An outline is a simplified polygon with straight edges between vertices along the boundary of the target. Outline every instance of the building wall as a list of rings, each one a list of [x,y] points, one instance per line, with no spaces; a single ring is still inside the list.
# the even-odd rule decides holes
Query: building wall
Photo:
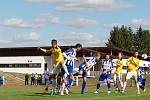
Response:
[[[23,56],[19,57],[0,57],[0,64],[28,64],[37,63],[41,63],[41,67],[39,68],[40,67],[36,68],[13,68],[15,67],[9,68],[0,68],[1,71],[8,72],[24,73],[30,73],[28,74],[35,73],[39,73],[39,74],[44,72],[44,65],[45,61],[43,56]]]

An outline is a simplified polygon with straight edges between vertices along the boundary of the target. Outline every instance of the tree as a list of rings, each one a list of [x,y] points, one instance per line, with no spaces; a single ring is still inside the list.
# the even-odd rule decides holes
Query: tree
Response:
[[[132,52],[137,51],[141,53],[145,53],[150,54],[150,34],[149,30],[146,30],[142,29],[141,25],[136,31],[137,32],[133,32],[132,28],[131,27],[127,27],[123,25],[120,27],[117,26],[113,27],[113,28],[110,33],[110,38],[109,38],[107,43],[106,44],[107,47],[115,47],[130,51]]]

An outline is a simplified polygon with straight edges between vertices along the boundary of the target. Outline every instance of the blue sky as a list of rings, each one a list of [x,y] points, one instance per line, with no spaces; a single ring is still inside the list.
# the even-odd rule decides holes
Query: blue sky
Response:
[[[0,21],[0,47],[7,47],[40,46],[48,46],[51,39],[58,39],[60,45],[73,45],[80,42],[85,46],[105,46],[105,43],[109,37],[109,33],[113,26],[116,25],[120,26],[121,25],[130,25],[135,29],[141,25],[144,28],[149,29],[150,23],[150,13],[148,12],[150,1],[148,0],[2,0],[0,4],[0,14],[1,12]]]

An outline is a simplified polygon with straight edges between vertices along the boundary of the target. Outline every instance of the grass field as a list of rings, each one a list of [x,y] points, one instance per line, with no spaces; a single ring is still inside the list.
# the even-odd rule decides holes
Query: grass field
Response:
[[[97,99],[102,100],[149,100],[150,98],[150,91],[148,88],[147,91],[140,96],[137,96],[135,90],[136,89],[128,89],[126,93],[124,94],[119,93],[115,93],[113,89],[111,94],[108,94],[105,92],[97,94],[95,94],[93,93],[95,89],[93,88],[88,88],[86,89],[87,93],[85,94],[80,94],[80,88],[73,88],[72,90],[72,94],[63,96],[56,96],[50,97],[49,94],[44,94],[43,91],[43,87],[36,87],[26,86],[28,87],[22,86],[2,86],[4,87],[0,87],[0,100],[99,100]]]

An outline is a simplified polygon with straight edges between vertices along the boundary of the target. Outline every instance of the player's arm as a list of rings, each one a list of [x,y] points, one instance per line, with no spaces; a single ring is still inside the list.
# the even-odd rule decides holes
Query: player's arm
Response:
[[[133,57],[131,57],[127,59],[126,64],[128,66],[132,58]]]
[[[73,55],[71,54],[73,53],[72,49],[68,49],[67,51],[63,52],[64,57],[70,60],[77,60],[77,58]],[[69,55],[69,56],[68,57],[68,55]]]
[[[71,53],[71,50],[69,48],[67,51],[63,52],[63,56],[68,59],[70,58],[66,55],[72,54]]]
[[[42,48],[37,48],[40,50],[46,53],[52,53],[51,50],[44,49]]]
[[[88,66],[87,70],[89,70],[93,67],[95,67],[93,66],[97,63],[94,61],[92,65]]]

